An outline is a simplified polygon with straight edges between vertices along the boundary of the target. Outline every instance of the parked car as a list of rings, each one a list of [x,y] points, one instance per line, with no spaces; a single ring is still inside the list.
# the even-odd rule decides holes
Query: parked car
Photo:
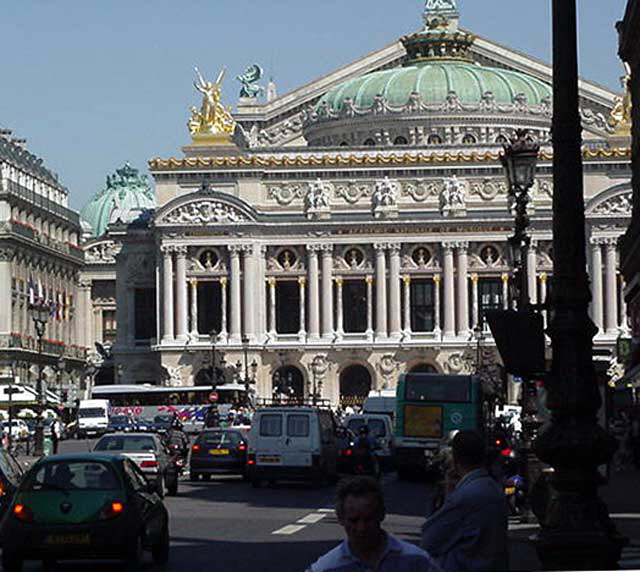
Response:
[[[109,417],[109,422],[107,428],[107,432],[129,432],[137,430],[137,427],[133,419],[126,415],[115,415]]]
[[[190,464],[190,481],[196,481],[201,478],[208,478],[212,475],[220,473],[245,474],[247,454],[247,438],[242,432],[233,428],[222,428],[220,429],[209,429],[202,432],[197,438],[191,449]]]
[[[38,460],[26,474],[2,523],[0,534],[2,545],[2,567],[5,572],[21,572],[24,560],[42,560],[47,565],[59,559],[124,559],[132,570],[139,570],[142,550],[150,550],[156,564],[166,564],[169,556],[169,514],[162,501],[136,465],[125,456],[88,453],[63,455],[54,455]]]
[[[259,487],[264,480],[271,482],[278,480],[309,480],[317,484],[324,480],[337,481],[337,458],[336,425],[332,412],[328,409],[311,406],[275,406],[258,409],[254,414],[249,439],[249,446],[247,462],[247,476],[254,486]]]
[[[11,502],[23,476],[23,470],[21,466],[14,456],[4,449],[0,449],[0,519],[2,518]]]
[[[174,414],[160,414],[153,417],[154,428],[153,430],[157,432],[162,433],[168,432],[171,428],[173,424],[174,420]]]
[[[374,451],[382,467],[389,468],[393,466],[394,452],[394,437],[392,421],[389,415],[383,414],[365,414],[351,415],[345,419],[345,426],[357,434],[360,427],[366,424],[369,430],[369,435],[377,440],[379,448]]]
[[[139,417],[134,418],[135,427],[135,431],[142,432],[151,432],[155,431],[156,426],[153,420],[151,419]]]
[[[93,450],[97,452],[118,453],[125,455],[137,464],[150,481],[155,483],[158,494],[163,498],[165,491],[170,495],[176,495],[178,491],[178,469],[175,458],[170,452],[158,435],[146,433],[115,433],[105,435],[96,443]]]

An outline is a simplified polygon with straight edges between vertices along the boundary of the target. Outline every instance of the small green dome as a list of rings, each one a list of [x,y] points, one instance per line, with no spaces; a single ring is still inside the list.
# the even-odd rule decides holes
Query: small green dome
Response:
[[[551,86],[537,79],[518,72],[482,66],[471,62],[450,60],[433,60],[420,65],[398,68],[371,73],[348,81],[328,91],[319,101],[315,111],[328,107],[330,112],[337,113],[341,112],[347,98],[359,110],[371,109],[377,96],[382,96],[389,106],[400,108],[408,105],[417,92],[425,105],[446,103],[448,94],[455,92],[461,104],[478,104],[485,99],[487,92],[491,92],[496,104],[513,104],[519,94],[525,95],[528,105],[539,105],[553,96]]]
[[[105,188],[94,196],[94,198],[81,210],[81,219],[92,225],[92,236],[99,237],[105,233],[109,224],[113,222],[121,222],[126,223],[131,222],[146,210],[154,209],[156,205],[154,193],[150,186],[146,175],[140,175],[138,170],[126,163],[122,168],[116,170],[115,174],[107,176]]]

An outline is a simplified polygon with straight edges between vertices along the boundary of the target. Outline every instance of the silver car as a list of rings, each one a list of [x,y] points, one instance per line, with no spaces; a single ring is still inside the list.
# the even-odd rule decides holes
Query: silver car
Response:
[[[138,465],[149,481],[156,482],[158,494],[163,497],[165,492],[170,495],[176,495],[178,490],[178,470],[175,457],[169,450],[160,437],[154,434],[138,432],[132,433],[121,432],[104,435],[94,446],[94,451],[118,454],[122,454],[132,460]]]

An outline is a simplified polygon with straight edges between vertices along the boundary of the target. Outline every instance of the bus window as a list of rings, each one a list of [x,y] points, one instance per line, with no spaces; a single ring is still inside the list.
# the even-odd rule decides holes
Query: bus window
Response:
[[[412,376],[408,375],[406,379],[406,400],[411,401],[438,402],[469,402],[471,399],[471,379],[467,376],[448,376],[441,378],[437,376],[424,377],[422,376]]]

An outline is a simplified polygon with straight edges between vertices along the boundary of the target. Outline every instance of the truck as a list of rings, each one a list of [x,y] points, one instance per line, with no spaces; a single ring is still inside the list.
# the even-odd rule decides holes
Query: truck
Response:
[[[391,390],[385,389],[383,390],[371,390],[368,395],[363,404],[363,413],[380,414],[389,415],[392,421],[394,420],[396,408],[396,390]]]
[[[107,430],[109,419],[109,400],[105,399],[88,399],[86,400],[80,400],[77,415],[77,438],[103,435]]]

